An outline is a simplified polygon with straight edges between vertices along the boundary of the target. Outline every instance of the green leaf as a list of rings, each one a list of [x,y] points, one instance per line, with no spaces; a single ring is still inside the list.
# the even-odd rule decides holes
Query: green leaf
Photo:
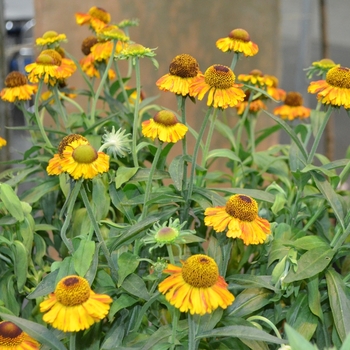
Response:
[[[42,280],[37,286],[35,290],[26,296],[27,299],[35,299],[40,297],[45,296],[51,293],[55,290],[57,276],[59,271],[59,269],[56,270],[46,275]]]
[[[339,336],[342,341],[345,341],[347,335],[350,334],[350,299],[348,294],[346,288],[345,284],[340,275],[333,269],[328,269],[326,272],[326,279],[328,290],[328,295],[333,317],[335,326]]]
[[[41,325],[28,320],[17,317],[11,315],[0,313],[1,318],[8,321],[12,322],[22,329],[24,332],[28,333],[31,337],[35,339],[40,343],[49,347],[49,349],[56,350],[66,350],[66,347],[55,337],[54,333],[45,327]]]
[[[229,149],[215,149],[211,151],[210,151],[207,156],[206,161],[211,158],[227,158],[234,161],[241,163],[241,160],[234,152]]]
[[[298,249],[307,250],[309,250],[317,248],[326,249],[330,249],[329,245],[325,240],[318,236],[305,236],[300,238],[293,241],[286,243],[286,245],[290,245]]]
[[[244,317],[253,313],[262,308],[266,305],[270,303],[270,299],[273,294],[272,292],[266,289],[262,288],[248,288],[237,295],[232,305],[227,310],[229,316]]]
[[[46,178],[46,181],[40,185],[34,186],[24,193],[22,197],[21,197],[23,201],[30,203],[35,203],[39,201],[43,196],[50,192],[55,191],[59,189],[59,185],[57,181],[57,179],[51,180],[47,180]]]
[[[135,274],[130,274],[132,275],[127,276],[123,283],[121,287],[129,293],[140,298],[145,300],[149,300],[150,296],[146,287],[145,283],[142,278]]]
[[[272,343],[281,344],[287,343],[286,341],[271,335],[266,332],[256,328],[252,327],[236,325],[237,326],[230,326],[218,328],[207,332],[203,332],[197,335],[197,338],[221,337],[236,337],[242,339],[246,339],[264,341]]]
[[[342,345],[340,349],[338,350],[346,350],[350,349],[350,333],[349,333]]]
[[[15,240],[12,245],[11,248],[13,249],[15,256],[14,266],[14,270],[17,282],[17,287],[19,292],[22,292],[27,279],[28,265],[29,264],[28,259],[28,254],[26,249],[22,242]]]
[[[308,251],[302,255],[298,261],[298,266],[297,271],[291,270],[290,271],[284,280],[285,283],[289,283],[309,278],[325,270],[325,269],[329,264],[335,252],[333,250],[326,247],[318,247]]]
[[[82,239],[80,242],[78,249],[74,252],[73,257],[74,268],[78,275],[84,277],[87,272],[89,269],[94,255],[95,249],[95,242]]]
[[[316,348],[310,343],[300,334],[290,326],[287,324],[285,324],[285,330],[292,350],[301,350],[299,349],[308,350],[315,350]]]
[[[180,191],[182,190],[182,182],[185,164],[190,160],[190,157],[182,155],[179,155],[174,158],[170,164],[169,169],[169,173],[175,187]]]
[[[4,203],[5,207],[8,211],[16,220],[20,222],[24,220],[24,213],[22,207],[21,202],[18,197],[13,190],[11,186],[5,183],[1,183],[3,184],[0,184],[0,200]]]
[[[311,171],[312,176],[315,182],[317,187],[327,200],[331,206],[333,210],[335,215],[340,223],[343,229],[344,229],[344,213],[342,205],[338,196],[330,184],[325,178],[324,176],[314,171]]]
[[[309,280],[307,285],[308,291],[308,305],[312,313],[318,317],[319,317],[322,322],[323,322],[324,316],[323,318],[323,313],[321,305],[321,297],[319,287],[319,280],[318,276],[315,276],[310,279]]]
[[[276,290],[275,286],[272,285],[271,280],[271,276],[260,276],[245,274],[238,274],[236,275],[232,275],[227,277],[226,280],[229,282],[233,282],[239,285],[239,286],[248,287],[261,288],[265,288],[269,289],[273,291],[277,291]]]
[[[118,168],[116,173],[115,184],[116,189],[120,188],[123,184],[127,182],[136,174],[139,169],[138,167],[132,167],[130,168],[121,166],[121,167]]]
[[[136,299],[133,297],[129,295],[124,293],[116,300],[115,300],[111,306],[108,316],[109,321],[112,322],[115,314],[119,311],[133,305],[138,302],[138,299]]]
[[[120,287],[127,276],[134,272],[138,266],[139,262],[138,257],[133,254],[129,252],[124,252],[119,256],[118,261],[118,287]]]

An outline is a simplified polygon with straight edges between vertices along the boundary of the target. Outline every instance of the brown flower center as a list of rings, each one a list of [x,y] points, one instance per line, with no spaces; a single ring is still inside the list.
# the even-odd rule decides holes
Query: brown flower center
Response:
[[[231,69],[229,67],[222,65],[213,65],[208,68],[205,73],[205,82],[212,87],[214,87],[220,89],[228,89],[232,87],[235,81],[235,76]]]
[[[89,299],[91,290],[89,284],[87,280],[81,277],[77,276],[67,276],[60,281],[57,285],[55,291],[55,295],[57,300],[62,304],[66,306],[71,306],[80,305]]]
[[[329,70],[326,76],[326,79],[327,83],[331,85],[336,87],[350,89],[350,69],[346,67],[334,67]]]
[[[170,64],[169,69],[170,74],[181,77],[182,78],[191,78],[197,76],[197,75],[199,71],[199,66],[197,60],[190,55],[188,54],[180,54],[175,57]]]
[[[108,23],[110,22],[111,18],[109,13],[103,9],[98,7],[92,7],[89,11],[90,16],[94,18],[96,18],[107,24]]]
[[[37,64],[48,65],[53,65],[60,66],[61,64],[62,58],[60,54],[55,50],[51,49],[49,49],[41,52],[39,56],[37,57],[36,62]]]
[[[87,142],[88,142],[86,138],[81,135],[77,134],[71,134],[66,136],[61,140],[61,141],[58,147],[58,152],[61,157],[62,157],[64,151],[67,146],[72,142],[76,140],[83,140]]]
[[[86,56],[90,54],[91,50],[91,49],[98,41],[96,37],[94,36],[90,36],[86,38],[82,41],[81,50]]]
[[[25,85],[27,84],[27,79],[25,75],[17,71],[12,71],[14,72],[9,73],[6,78],[5,81],[5,86],[8,88],[12,88]]]
[[[5,349],[14,347],[22,343],[24,336],[23,332],[18,326],[11,322],[7,321],[2,321],[4,322],[0,322],[0,349],[4,348]]]
[[[250,41],[250,37],[249,33],[246,30],[239,28],[232,30],[229,35],[230,38],[236,40],[240,40],[245,42],[249,42]]]
[[[289,106],[294,107],[302,106],[303,104],[303,99],[302,95],[298,92],[288,92],[285,99],[284,104]]]
[[[173,112],[166,110],[162,110],[158,112],[157,112],[153,119],[154,119],[155,122],[168,126],[174,125],[178,123],[178,120],[176,116]]]
[[[186,283],[196,288],[209,288],[216,284],[218,280],[219,276],[218,266],[214,260],[210,257],[202,254],[198,254],[190,257],[183,263],[182,272],[182,276]]]
[[[239,219],[243,221],[251,222],[255,220],[257,216],[258,211],[258,207],[257,203],[254,199],[250,197],[245,195],[238,194],[230,197],[231,198],[227,201],[225,209],[228,214],[233,217]]]

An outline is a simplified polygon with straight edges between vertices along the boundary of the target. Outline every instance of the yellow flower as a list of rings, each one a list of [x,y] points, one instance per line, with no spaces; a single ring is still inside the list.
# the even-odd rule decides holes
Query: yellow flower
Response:
[[[317,93],[317,99],[326,105],[331,105],[337,107],[343,106],[347,109],[350,108],[350,69],[346,67],[341,67],[335,66],[329,70],[326,76],[326,79],[313,82],[311,82],[308,88],[308,92],[313,93]]]
[[[87,24],[91,26],[91,28],[98,32],[103,28],[111,21],[111,17],[109,13],[103,9],[95,6],[91,7],[88,13],[76,13],[75,15],[77,24],[82,25],[83,25]]]
[[[87,329],[92,325],[106,317],[110,308],[110,304],[113,300],[107,295],[94,293],[91,289],[87,280],[81,277],[75,275],[71,275],[60,280],[56,287],[54,292],[49,295],[48,299],[40,303],[40,312],[45,313],[42,318],[45,322],[50,324],[54,327],[65,332],[76,332]]]
[[[53,31],[48,31],[44,33],[44,34],[41,38],[37,38],[36,41],[36,45],[41,46],[46,46],[46,45],[51,48],[51,46],[55,46],[55,44],[59,44],[61,42],[65,42],[66,40],[66,35],[64,34],[58,34],[57,32]]]
[[[252,100],[249,105],[249,112],[252,114],[257,114],[260,110],[264,109],[265,111],[267,108],[263,101],[260,99],[254,99],[256,100]],[[240,116],[242,116],[244,112],[248,105],[248,101],[250,93],[250,91],[245,91],[246,95],[244,101],[240,102],[235,106],[237,109],[237,114]]]
[[[5,83],[5,87],[0,93],[1,99],[12,103],[16,101],[23,100],[30,100],[33,94],[35,94],[37,90],[37,85],[31,85],[27,84],[28,81],[25,75],[17,71],[13,71],[6,76]]]
[[[58,175],[65,172],[69,174],[73,179],[77,180],[81,178],[86,179],[91,179],[101,173],[107,172],[109,169],[109,156],[102,152],[98,152],[91,146],[86,138],[77,134],[72,134],[63,138],[58,148],[58,154],[55,154],[53,158],[49,162],[47,169],[48,175]]]
[[[185,96],[189,94],[189,88],[195,77],[201,74],[197,60],[188,54],[182,54],[176,56],[172,61],[169,66],[169,73],[161,77],[156,83],[159,89],[165,91],[169,91],[179,95]]]
[[[35,62],[30,64],[25,67],[25,71],[29,73],[28,77],[29,81],[33,83],[37,83],[41,78],[47,84],[54,85],[60,80],[70,77],[76,69],[76,67],[73,61],[69,59],[62,57],[57,51],[52,49],[43,50],[37,58]]]
[[[284,101],[286,97],[286,93],[285,90],[278,88],[279,81],[278,81],[277,77],[269,75],[266,75],[264,76],[268,78],[268,81],[272,81],[272,86],[268,85],[266,90],[269,95],[273,98],[278,101]]]
[[[13,323],[9,321],[2,321],[0,324],[0,349],[5,350],[36,350],[40,349],[40,344],[26,333],[22,331],[23,330]]]
[[[298,118],[305,119],[309,117],[311,112],[310,108],[304,107],[303,104],[303,99],[301,94],[297,92],[288,92],[283,105],[275,108],[273,112],[275,115],[279,115],[283,119],[293,120]]]
[[[98,32],[97,36],[99,40],[118,40],[122,42],[127,42],[129,41],[129,37],[125,34],[123,30],[114,25],[109,25],[104,27]]]
[[[217,48],[224,52],[233,51],[238,53],[242,53],[246,56],[253,56],[257,54],[259,50],[258,45],[251,41],[249,33],[243,29],[239,28],[231,31],[228,37],[222,38],[217,40],[216,44]]]
[[[172,274],[159,284],[159,291],[164,294],[168,302],[177,308],[182,312],[188,312],[201,315],[212,312],[219,307],[226,309],[235,299],[233,295],[227,290],[227,284],[222,276],[219,275],[218,267],[214,260],[210,257],[202,254],[198,254],[190,257],[185,262],[181,261],[183,267],[179,267],[171,264],[162,272]]]
[[[216,232],[222,232],[228,228],[226,235],[228,237],[242,239],[245,245],[264,243],[267,237],[270,233],[270,225],[268,221],[258,216],[258,206],[256,201],[247,195],[237,194],[230,197],[225,206],[211,207],[206,209],[204,221],[206,226],[212,226]]]
[[[153,140],[156,138],[163,142],[170,142],[175,143],[184,137],[188,129],[185,125],[179,122],[176,116],[173,112],[166,110],[162,110],[157,112],[153,119],[152,118],[142,123],[142,133],[145,137],[149,137]]]
[[[238,102],[244,100],[245,94],[241,88],[242,84],[235,84],[235,75],[229,67],[217,64],[209,67],[204,74],[199,74],[194,80],[189,89],[189,95],[194,97],[198,96],[198,100],[202,100],[208,91],[208,96],[207,105],[224,109],[236,106]]]
[[[1,137],[0,138],[0,149],[5,146],[7,145],[7,141]]]
[[[273,86],[274,82],[274,80],[270,77],[272,76],[265,75],[258,69],[254,69],[248,74],[241,74],[238,76],[238,80],[252,85],[255,86],[262,88],[270,86]]]
[[[112,53],[113,46],[113,42],[111,41],[102,41],[104,42],[99,42],[93,46],[91,48],[91,53],[94,60],[99,62],[101,61],[105,62],[108,60]],[[122,51],[123,47],[123,43],[119,41],[118,41],[114,55],[116,55]]]

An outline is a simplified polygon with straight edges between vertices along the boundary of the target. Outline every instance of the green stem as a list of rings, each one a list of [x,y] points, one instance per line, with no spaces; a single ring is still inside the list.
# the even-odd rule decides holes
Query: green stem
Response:
[[[151,193],[152,185],[153,174],[154,175],[157,165],[162,149],[162,142],[160,142],[153,160],[150,170],[149,177],[147,182],[146,187],[144,198],[144,204],[141,216],[141,221],[147,214],[148,204],[146,203],[150,200],[149,199]]]
[[[322,205],[321,205],[307,222],[303,228],[302,231],[306,232],[317,219],[321,213],[325,210],[325,207]]]
[[[196,340],[196,331],[197,329],[196,324],[193,317],[189,312],[188,315],[188,324],[189,328],[188,333],[188,339],[189,341],[188,346],[188,350],[197,350],[198,348],[198,340]]]
[[[182,124],[186,125],[187,124],[186,119],[186,112],[185,107],[186,101],[186,97],[178,95],[177,94],[178,102],[180,102],[181,116],[181,120]],[[184,162],[183,172],[182,183],[182,192],[185,187],[186,189],[187,177],[187,172],[188,164],[186,160]],[[182,153],[185,158],[187,155],[187,141],[186,134],[185,136],[182,140]]]
[[[39,83],[38,89],[35,98],[34,107],[34,111],[37,124],[39,128],[41,134],[46,144],[49,148],[53,148],[53,147],[50,141],[47,136],[42,123],[39,113],[39,100],[43,84],[43,80],[40,80]]]
[[[55,103],[58,105],[61,115],[62,120],[63,118],[64,126],[67,127],[67,116],[66,111],[64,108],[59,95],[58,87],[56,86],[54,86],[53,88],[53,92],[55,99],[54,98]]]
[[[125,87],[120,71],[117,61],[115,61],[114,65],[121,90],[126,104],[127,104],[128,111],[132,110],[131,109],[130,107],[130,103]]]
[[[74,206],[78,195],[82,184],[82,180],[75,182],[75,185],[71,191],[64,205],[64,210],[67,204],[67,211],[64,223],[61,229],[61,237],[69,252],[74,252],[74,248],[70,239],[67,238],[66,233],[69,225],[70,225],[72,217]],[[64,214],[61,210],[61,214],[63,215]]]
[[[210,119],[210,124],[209,128],[206,142],[204,146],[203,152],[202,163],[202,167],[205,168],[206,166],[206,160],[208,155],[212,137],[215,127],[215,125],[217,117],[217,109],[215,109]]]
[[[230,67],[231,70],[233,71],[235,67],[239,57],[239,53],[235,52],[234,53],[234,54]]]
[[[348,237],[350,233],[350,223],[345,230],[341,235],[339,238],[339,235],[335,235],[335,236],[332,241],[330,245],[333,246],[333,250],[336,251],[339,249]]]
[[[175,265],[175,261],[172,249],[172,245],[170,244],[168,244],[166,245],[169,257],[169,260],[171,264]]]
[[[221,276],[225,276],[226,274],[230,258],[231,258],[231,252],[233,244],[233,239],[229,238],[228,237],[227,243],[224,245],[223,250],[223,260],[221,269],[220,274]]]
[[[75,101],[64,94],[60,92],[57,93],[59,93],[59,97],[75,106],[79,111],[81,114],[85,113],[85,112],[81,106]]]
[[[76,332],[71,332],[70,335],[69,350],[75,350],[76,348],[75,343],[76,345]]]
[[[175,308],[174,313],[173,311],[172,326],[172,331],[171,340],[172,348],[170,349],[175,349],[176,347],[176,336],[178,327],[178,323],[180,315],[180,314],[179,310]]]
[[[210,106],[207,111],[198,134],[194,149],[192,160],[192,164],[190,176],[188,189],[186,198],[185,209],[185,213],[187,212],[190,205],[190,200],[192,195],[194,183],[196,165],[198,153],[200,146],[201,141],[207,124],[213,108],[214,107]]]
[[[95,124],[95,120],[96,106],[100,95],[104,86],[104,82],[105,82],[108,76],[108,73],[114,59],[114,55],[117,43],[118,40],[113,40],[113,45],[111,55],[106,66],[104,73],[102,77],[99,85],[92,101],[92,105],[91,109],[90,118],[93,126]]]
[[[315,154],[320,141],[326,126],[333,110],[333,107],[329,106],[329,107],[323,120],[318,131],[313,144],[310,152],[307,159],[307,164],[311,164]]]
[[[276,335],[279,339],[283,339],[282,338],[277,328],[271,321],[266,318],[262,316],[251,316],[246,320],[250,322],[254,320],[259,320],[264,322],[270,326],[274,331]]]
[[[255,128],[257,119],[255,114],[249,114],[250,119],[249,122],[249,136],[250,142],[251,152],[252,158],[255,152]]]
[[[136,96],[134,114],[133,128],[132,147],[132,153],[134,165],[134,167],[138,167],[138,161],[136,149],[139,121],[138,114],[139,116],[139,102],[141,94],[141,90],[140,71],[139,59],[137,56],[135,59],[135,68],[136,88],[136,92],[137,92]]]
[[[18,105],[16,102],[16,105],[22,112],[26,120],[28,127],[31,127],[31,116],[28,112],[26,108],[25,103],[24,101],[20,101],[20,102]],[[35,144],[37,143],[37,139],[33,130],[29,130],[33,144]]]
[[[117,272],[115,268],[108,249],[102,235],[98,224],[96,221],[94,214],[87,196],[86,190],[85,189],[83,185],[81,188],[81,194],[84,204],[89,216],[94,228],[97,239],[101,245],[102,250],[104,254],[111,271],[112,278],[115,282],[117,279]]]

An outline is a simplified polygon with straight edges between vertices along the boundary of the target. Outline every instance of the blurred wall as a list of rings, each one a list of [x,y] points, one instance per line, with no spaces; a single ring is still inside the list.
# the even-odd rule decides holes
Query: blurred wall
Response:
[[[57,1],[35,0],[35,12],[36,16],[35,37],[39,37],[48,30],[53,30],[67,35],[68,41],[63,47],[79,59],[83,56],[80,50],[82,40],[91,34],[87,26],[78,26],[75,21],[74,12],[86,12],[93,6],[97,6],[111,13],[113,23],[117,23],[124,19],[139,18],[140,26],[130,28],[130,35],[132,40],[147,47],[156,48],[156,58],[159,63],[159,71],[156,70],[149,59],[141,59],[141,80],[143,84],[142,88],[147,97],[159,95],[156,103],[176,111],[176,99],[172,93],[159,91],[155,84],[157,79],[168,72],[169,63],[177,55],[183,53],[189,53],[196,58],[203,72],[211,65],[216,63],[230,65],[232,55],[218,50],[215,45],[216,40],[222,37],[226,37],[232,29],[241,27],[248,31],[252,40],[259,45],[260,52],[254,57],[241,59],[236,65],[235,74],[248,73],[256,67],[266,74],[271,74],[279,77],[279,22],[280,13],[278,0],[222,0],[218,1],[204,0],[171,1],[157,0],[142,1],[138,0],[89,0],[81,1],[63,0]],[[202,102],[196,104],[188,103],[188,120],[190,125],[198,129],[207,106]],[[262,116],[258,126],[265,126],[271,124],[269,117]],[[220,143],[220,137],[213,139],[213,146],[226,147]],[[78,88],[80,83],[72,77],[69,84]],[[269,142],[278,142],[277,137]]]

